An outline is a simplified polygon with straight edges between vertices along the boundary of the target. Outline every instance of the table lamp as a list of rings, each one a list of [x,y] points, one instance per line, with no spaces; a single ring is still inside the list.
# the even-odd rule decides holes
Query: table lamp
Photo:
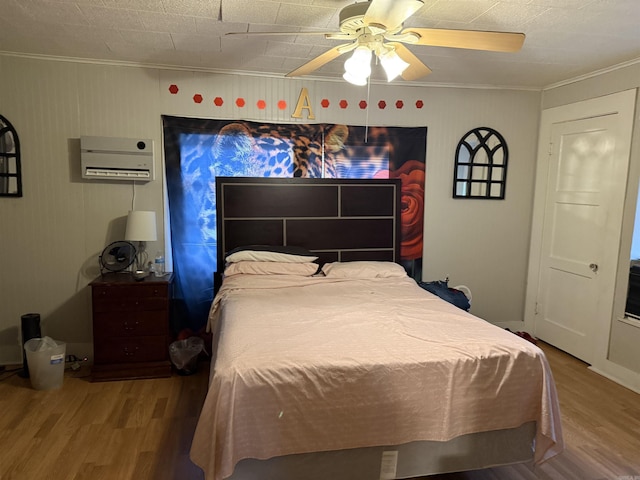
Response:
[[[131,211],[128,213],[125,236],[125,240],[129,241],[138,242],[135,261],[135,268],[134,275],[142,276],[146,273],[144,269],[148,259],[148,255],[146,251],[146,241],[157,241],[156,214],[154,211]]]

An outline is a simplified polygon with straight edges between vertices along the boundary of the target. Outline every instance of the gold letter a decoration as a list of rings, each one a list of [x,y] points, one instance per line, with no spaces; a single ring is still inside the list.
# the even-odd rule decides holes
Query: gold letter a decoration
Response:
[[[308,111],[308,119],[315,119],[311,105],[309,94],[307,88],[302,87],[296,106],[294,113],[292,114],[292,118],[302,118],[302,110],[305,109]]]

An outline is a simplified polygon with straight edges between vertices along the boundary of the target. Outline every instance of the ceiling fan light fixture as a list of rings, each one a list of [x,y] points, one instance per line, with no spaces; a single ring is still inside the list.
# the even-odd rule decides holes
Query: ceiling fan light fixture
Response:
[[[368,74],[367,76],[355,75],[353,73],[349,72],[345,72],[343,75],[343,79],[352,84],[355,85],[359,86],[363,86],[367,84],[368,78]]]
[[[417,80],[431,73],[431,69],[404,44],[497,52],[514,52],[521,49],[525,37],[524,33],[469,30],[461,30],[421,27],[404,27],[404,22],[425,5],[425,0],[356,0],[353,4],[345,6],[339,12],[339,31],[329,32],[311,31],[257,32],[228,32],[227,35],[321,35],[330,40],[346,40],[350,42],[332,48],[317,56],[285,75],[287,77],[297,77],[310,74],[341,55],[353,51],[352,56],[344,63],[345,69],[344,79],[358,85],[366,85],[371,74],[371,58],[374,54],[383,66],[389,82],[400,75],[407,81]]]
[[[401,75],[403,71],[411,65],[404,61],[395,51],[395,49],[391,49],[384,53],[379,56],[380,61],[384,70],[387,75],[387,78],[389,82],[396,78],[397,76]]]
[[[372,51],[366,46],[359,46],[354,51],[353,55],[345,61],[344,68],[345,66],[345,75],[349,74],[349,76],[358,78],[363,77],[366,85],[366,79],[371,73],[371,63]]]

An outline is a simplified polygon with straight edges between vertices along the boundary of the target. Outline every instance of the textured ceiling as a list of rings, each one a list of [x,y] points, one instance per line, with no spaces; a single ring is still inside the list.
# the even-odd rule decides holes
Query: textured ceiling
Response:
[[[283,75],[343,41],[327,40],[321,35],[252,36],[224,36],[228,32],[263,31],[338,31],[340,9],[354,2],[347,0],[290,0],[283,2],[263,0],[0,0],[0,51],[39,55],[55,56],[225,71]],[[424,0],[425,6],[405,22],[405,26],[522,32],[526,34],[525,46],[518,53],[499,53],[438,47],[410,46],[412,50],[434,73],[415,82],[422,84],[490,86],[542,88],[624,63],[640,61],[640,0]],[[340,77],[343,72],[344,55],[314,72],[313,77]],[[382,79],[381,73],[375,72],[374,80]]]

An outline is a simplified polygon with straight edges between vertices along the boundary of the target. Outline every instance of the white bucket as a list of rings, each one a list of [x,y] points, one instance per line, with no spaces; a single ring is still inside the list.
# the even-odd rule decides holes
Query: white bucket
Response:
[[[27,341],[24,346],[28,365],[30,379],[32,387],[37,390],[47,390],[56,389],[62,387],[64,376],[66,345],[65,343],[56,341],[49,337],[42,338],[33,338]]]

